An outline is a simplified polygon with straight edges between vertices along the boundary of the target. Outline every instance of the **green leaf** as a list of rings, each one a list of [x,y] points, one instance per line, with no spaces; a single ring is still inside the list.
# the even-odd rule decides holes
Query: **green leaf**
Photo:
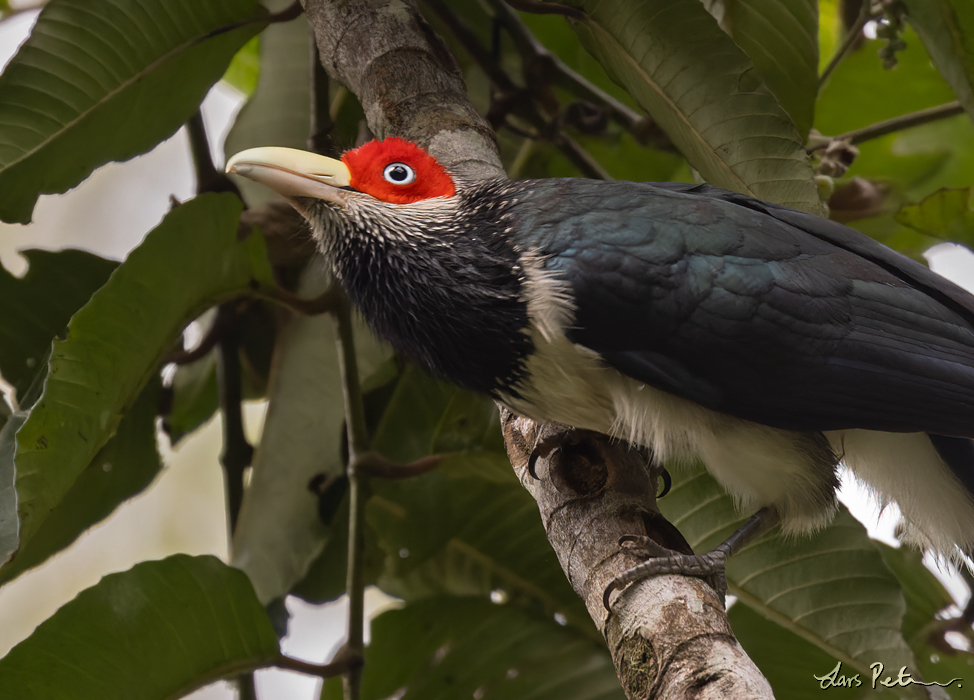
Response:
[[[0,562],[6,562],[12,552],[18,547],[20,528],[18,517],[18,498],[16,488],[16,475],[14,467],[14,456],[16,452],[16,434],[27,418],[26,412],[16,411],[8,418],[0,430]]]
[[[902,207],[895,217],[897,222],[925,234],[970,245],[974,242],[974,209],[971,204],[974,200],[974,187],[965,189],[942,189],[926,198],[919,203]]]
[[[269,384],[269,404],[260,445],[255,455],[250,486],[244,498],[233,542],[233,563],[248,572],[262,602],[285,594],[302,579],[331,540],[332,532],[319,519],[316,496],[309,490],[309,482],[317,475],[335,476],[345,469],[342,447],[344,415],[341,380],[337,363],[335,327],[331,316],[305,317],[293,316],[282,325],[275,349],[276,359]],[[260,45],[260,78],[253,93],[241,110],[223,145],[228,156],[253,146],[275,145],[305,148],[310,131],[311,100],[308,68],[311,34],[305,17],[293,21],[273,24],[262,33]],[[359,364],[364,373],[388,355],[388,348],[380,347],[362,324],[356,334]],[[330,280],[313,266],[304,272],[298,293],[309,298],[322,294]],[[271,191],[247,178],[233,177],[251,208],[276,196]],[[336,542],[328,554],[343,550],[344,542]],[[335,577],[322,575],[330,583]]]
[[[945,103],[956,98],[949,86],[931,63],[926,50],[914,32],[908,28],[902,36],[909,48],[899,53],[897,66],[891,70],[884,70],[877,53],[884,44],[881,40],[867,40],[856,50],[846,56],[823,88],[816,109],[815,127],[825,135],[836,135],[874,123]]]
[[[824,211],[801,138],[792,120],[763,84],[757,69],[697,0],[658,0],[643,2],[585,0],[576,3],[588,16],[573,25],[583,44],[661,126],[692,165],[710,184],[816,213]]]
[[[903,0],[910,22],[921,38],[935,65],[951,86],[970,117],[974,120],[974,6],[967,0]]]
[[[222,78],[222,80],[248,97],[253,93],[257,85],[260,72],[260,37],[256,36],[249,40],[234,56]]]
[[[225,141],[224,148],[228,157],[247,148],[271,145],[305,149],[311,128],[311,106],[310,79],[308,71],[311,34],[306,18],[303,14],[297,20],[270,25],[260,36],[260,79],[252,95],[241,109]],[[271,190],[246,178],[233,176],[251,207],[277,197]]]
[[[912,675],[917,676],[922,675],[925,682],[934,682],[947,686],[953,698],[961,697],[961,688],[969,682],[974,672],[974,654],[969,650],[958,649],[949,654],[936,637],[952,619],[943,612],[955,602],[938,578],[924,565],[921,554],[907,547],[895,548],[881,544],[880,549],[887,563],[894,572],[902,585],[907,606],[903,624],[904,635],[912,645],[919,663],[919,669],[911,669]]]
[[[849,700],[862,697],[864,687],[868,687],[870,676],[841,663],[817,646],[788,630],[761,616],[757,611],[743,604],[734,604],[727,613],[735,635],[749,656],[772,686],[775,697],[793,700],[820,700],[824,697],[834,700]]]
[[[938,685],[945,689],[949,697],[955,700],[962,700],[970,695],[969,685],[971,677],[974,676],[974,656],[970,652],[953,654],[940,651],[921,660],[920,667],[925,682]],[[895,677],[896,669],[884,669],[886,674]],[[921,674],[910,674],[917,676]]]
[[[215,680],[270,665],[279,653],[276,636],[245,575],[210,556],[196,557],[178,555],[159,561],[142,563],[126,572],[109,575],[64,606],[0,660],[0,700],[103,700],[107,698],[175,699]]]
[[[434,379],[413,365],[408,365],[402,372],[375,428],[372,437],[372,448],[394,461],[409,462],[440,451],[454,451],[485,446],[499,450],[503,450],[495,407],[488,397],[460,389],[450,383]]]
[[[894,548],[882,543],[876,543],[888,565],[897,577],[902,587],[907,606],[903,624],[903,634],[909,640],[914,640],[916,636],[923,628],[931,623],[939,613],[955,602],[938,578],[924,565],[922,555],[916,551],[906,547]]]
[[[218,384],[216,370],[216,359],[214,353],[210,352],[200,359],[190,363],[179,365],[174,372],[170,388],[172,393],[172,403],[170,413],[163,417],[163,427],[169,438],[171,445],[175,446],[186,436],[201,426],[213,416],[219,408]]]
[[[816,0],[739,0],[734,2],[714,2],[705,4],[721,26],[754,63],[782,107],[789,113],[802,138],[806,137],[812,123],[818,87],[818,9]]]
[[[445,700],[464,697],[501,698],[505,700],[622,700],[624,696],[604,644],[588,639],[569,627],[560,626],[553,618],[537,616],[511,605],[495,605],[483,599],[454,598],[442,596],[383,613],[372,622],[372,641],[366,650],[361,699],[374,700],[395,696],[407,700]],[[323,698],[340,699],[340,684],[330,683]]]
[[[432,453],[443,454],[443,460],[435,471],[407,480],[374,482],[366,513],[368,524],[386,553],[386,564],[377,584],[390,594],[412,600],[444,593],[487,596],[500,589],[512,600],[528,600],[553,614],[558,611],[587,634],[597,635],[582,603],[568,583],[545,536],[535,502],[517,481],[502,445],[495,406],[484,397],[431,378],[409,365],[395,386],[373,435],[372,447],[393,460],[407,462]]]
[[[15,277],[0,266],[0,375],[16,389],[19,406],[25,410],[30,406],[25,400],[28,389],[38,376],[43,374],[53,338],[64,330],[71,316],[88,301],[92,294],[106,282],[118,264],[81,250],[64,250],[59,252],[28,250],[21,253],[30,264],[24,277]]]
[[[731,592],[760,615],[802,637],[857,672],[868,673],[868,665],[879,660],[891,668],[905,665],[916,668],[915,660],[900,631],[906,606],[900,586],[862,525],[841,507],[832,524],[810,537],[783,538],[777,530],[742,550],[727,562],[727,580]],[[728,535],[742,522],[730,498],[701,467],[674,470],[674,485],[670,494],[659,502],[662,513],[682,532],[695,551],[708,551]]]
[[[156,444],[155,420],[159,402],[159,383],[156,379],[144,389],[132,409],[124,416],[115,433],[84,470],[36,533],[21,549],[10,565],[0,568],[0,584],[13,579],[28,569],[37,565],[69,545],[88,528],[107,517],[120,503],[147,488],[162,467]]]
[[[104,446],[187,322],[209,306],[273,282],[262,239],[255,234],[238,241],[238,220],[242,207],[237,197],[227,194],[201,196],[174,209],[115,272],[109,280],[71,320],[65,339],[55,342],[43,394],[18,432],[15,466],[22,545],[29,541],[62,500],[99,450]]]
[[[498,589],[514,600],[530,600],[552,613],[560,612],[586,631],[594,631],[580,599],[570,587],[546,538],[535,503],[513,477],[503,482],[495,476],[511,468],[503,453],[451,454],[436,471],[405,482],[383,485],[368,503],[367,520],[388,553],[386,568],[378,583],[390,594],[413,600],[437,593],[488,595]]]
[[[928,264],[923,254],[931,247],[943,241],[902,225],[896,221],[895,214],[890,213],[849,222],[849,226],[871,237],[877,241],[924,264]]]
[[[860,155],[850,168],[847,178],[863,178],[887,189],[889,193],[879,220],[874,218],[851,221],[850,225],[890,245],[899,245],[897,238],[912,249],[905,251],[914,256],[935,241],[926,241],[892,219],[891,213],[907,202],[920,200],[941,188],[968,188],[974,180],[974,124],[967,114],[954,117],[859,143]],[[902,36],[909,48],[897,54],[898,64],[891,70],[884,70],[876,54],[883,42],[868,41],[844,59],[822,92],[816,110],[816,128],[824,134],[835,135],[956,99],[953,92],[932,64],[926,50],[912,29],[907,28]]]
[[[823,71],[833,57],[836,49],[841,41],[844,30],[840,17],[840,8],[841,0],[818,0],[818,20],[819,30],[818,34],[819,50],[819,74]]]
[[[171,399],[168,404],[168,414],[163,414],[163,428],[173,446],[208,421],[219,409],[218,383],[216,369],[216,353],[211,350],[198,360],[178,365],[172,376],[170,388]],[[237,308],[235,320],[240,330],[238,353],[240,358],[242,399],[246,400],[262,400],[266,395],[269,370],[277,329],[275,310],[268,303],[255,301]],[[196,320],[212,322],[216,315],[214,311]]]
[[[252,474],[241,508],[233,541],[233,563],[249,574],[259,597],[265,603],[288,592],[305,574],[332,534],[319,519],[317,498],[308,487],[313,477],[321,473],[331,477],[344,471],[343,430],[345,416],[341,377],[337,362],[335,322],[330,315],[307,316],[293,315],[280,332],[269,393],[269,403],[260,444],[254,458]],[[359,320],[355,335],[361,374],[368,374],[389,355],[388,346],[380,345]],[[297,290],[302,297],[312,298],[324,292],[331,280],[314,265],[309,265]]]
[[[599,637],[582,603],[568,583],[545,536],[535,502],[517,481],[501,442],[495,407],[485,398],[431,378],[409,365],[391,389],[385,387],[372,443],[374,449],[396,461],[410,461],[434,452],[444,457],[435,471],[403,481],[373,480],[366,513],[369,530],[367,554],[370,577],[388,593],[411,601],[445,594],[487,597],[494,593],[553,613],[561,613],[572,627],[595,639]],[[331,541],[299,589],[302,596],[315,601],[327,600],[341,592],[345,542],[337,538]],[[375,560],[384,552],[384,562]]]
[[[265,13],[256,0],[88,0],[84,2],[53,0],[44,7],[27,41],[0,76],[0,125],[0,192],[0,220],[27,224],[39,194],[62,192],[78,184],[97,167],[112,160],[125,160],[142,153],[174,133],[197,109],[209,87],[220,78],[236,51],[261,29]]]

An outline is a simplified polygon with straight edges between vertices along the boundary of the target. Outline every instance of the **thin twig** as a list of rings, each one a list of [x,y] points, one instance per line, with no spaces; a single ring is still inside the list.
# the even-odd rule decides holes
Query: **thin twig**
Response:
[[[337,676],[353,668],[361,666],[361,657],[353,657],[344,646],[329,664],[315,664],[281,654],[275,660],[272,665],[275,667],[325,679]]]
[[[240,350],[239,317],[234,307],[234,301],[219,306],[218,316],[225,316],[220,322],[223,328],[218,346],[217,361],[217,375],[220,405],[223,416],[223,448],[219,457],[225,473],[227,499],[227,512],[231,536],[235,529],[243,497],[244,471],[250,466],[253,455],[253,448],[247,440],[243,430]]]
[[[339,368],[342,381],[348,444],[348,463],[346,467],[348,486],[349,513],[346,590],[349,602],[346,642],[332,663],[327,665],[328,675],[317,673],[323,678],[343,674],[344,700],[358,700],[361,694],[362,662],[364,655],[364,627],[365,623],[364,592],[364,519],[366,476],[356,468],[360,457],[368,452],[369,443],[362,391],[359,380],[350,302],[335,282],[315,302],[332,314],[336,323]],[[335,112],[329,104],[329,83],[315,38],[312,34],[310,58],[312,74],[311,125],[308,142],[313,151],[321,152],[329,147]],[[285,294],[278,297],[294,303],[299,298]]]
[[[553,136],[552,140],[585,177],[604,180],[610,180],[614,179],[603,166],[576,141],[563,132],[558,132]]]
[[[537,14],[557,14],[581,21],[587,18],[585,13],[575,8],[562,5],[548,3],[541,0],[506,0],[510,6],[525,12]]]
[[[238,700],[258,700],[256,689],[255,676],[253,672],[241,674],[237,677],[237,686],[239,694]]]
[[[854,24],[847,33],[843,41],[834,54],[830,61],[821,74],[818,87],[819,91],[823,88],[831,74],[855,45],[859,38],[865,26],[873,17],[871,10],[871,0],[863,0],[859,16]]]
[[[311,151],[318,153],[327,153],[333,145],[331,134],[333,123],[329,101],[329,77],[320,60],[317,44],[310,27],[311,34],[309,43],[312,75],[311,86],[311,132],[308,139],[308,144]]]
[[[304,12],[303,7],[300,0],[296,0],[291,5],[276,13],[268,14],[262,14],[263,8],[252,17],[247,19],[226,24],[210,32],[205,38],[211,38],[251,24],[265,24],[285,23],[294,20]]]
[[[266,18],[269,23],[282,23],[290,21],[300,16],[303,12],[303,6],[299,0],[295,0],[291,5],[276,13],[271,14]]]
[[[437,16],[441,20],[460,43],[476,64],[485,74],[497,90],[506,93],[515,92],[518,88],[487,49],[483,47],[472,30],[464,23],[456,15],[442,0],[424,0],[424,2]]]
[[[336,285],[332,285],[325,292],[318,296],[310,299],[305,299],[282,287],[263,288],[260,295],[268,300],[282,305],[304,315],[319,315],[325,313],[334,313],[341,302],[342,294]]]
[[[338,329],[339,358],[341,371],[343,376],[343,388],[346,410],[347,427],[349,443],[349,461],[353,466],[358,459],[368,451],[369,443],[362,392],[359,382],[354,340],[350,301],[343,295],[337,306],[335,313]]]
[[[480,43],[473,32],[466,27],[441,0],[425,0],[427,4],[447,26],[475,62],[487,76],[498,92],[493,104],[497,126],[503,125],[514,133],[533,139],[546,139],[562,151],[585,177],[611,179],[607,173],[581,145],[560,131],[557,119],[549,120],[542,112],[536,100],[531,98],[532,91],[525,91],[516,85]],[[527,68],[531,62],[552,59],[556,66],[562,66],[565,71],[583,81],[544,49],[524,26],[523,30],[511,35],[522,54],[522,60]],[[517,114],[535,129],[533,133],[527,132],[508,122],[506,116],[510,113]],[[510,14],[516,22],[521,21],[501,2],[497,9]],[[599,96],[598,88],[589,84],[589,94]],[[620,103],[614,102],[624,113],[627,108]],[[636,114],[635,121],[641,120]],[[531,71],[525,70],[526,76]],[[604,95],[611,102],[611,97]]]
[[[346,590],[349,599],[347,648],[350,654],[361,657],[364,652],[364,501],[365,475],[356,468],[361,456],[366,454],[369,445],[362,392],[359,381],[350,304],[345,298],[335,313],[339,362],[342,379],[348,440],[349,460],[347,470],[349,481],[349,530]],[[359,700],[361,685],[361,668],[353,667],[344,675],[345,700]]]
[[[356,470],[371,477],[375,477],[392,480],[397,480],[415,477],[426,473],[436,468],[442,460],[442,455],[429,455],[409,463],[403,464],[390,461],[380,454],[370,451],[360,456],[355,466]]]
[[[163,364],[172,364],[182,365],[191,363],[203,358],[215,347],[220,339],[223,332],[223,323],[226,319],[217,314],[206,333],[197,345],[193,348],[189,350],[179,350],[172,352],[164,358]]]
[[[216,168],[213,162],[209,143],[201,110],[199,108],[186,123],[196,180],[196,191],[198,195],[207,192],[233,192],[239,195],[239,190],[226,174]]]
[[[640,140],[647,131],[647,118],[610,95],[570,68],[558,57],[541,44],[516,13],[515,14],[504,0],[490,0],[491,5],[497,13],[497,18],[503,25],[513,39],[524,63],[541,60],[550,64],[549,73],[554,84],[582,99],[607,108],[613,120]]]
[[[808,149],[809,153],[826,148],[831,143],[837,141],[846,141],[852,144],[856,144],[902,130],[958,115],[964,113],[964,108],[958,100],[948,103],[886,120],[833,137]]]
[[[239,319],[234,302],[226,302],[219,307],[212,328],[200,346],[204,346],[215,340],[218,348],[216,365],[220,406],[223,414],[223,449],[220,460],[225,472],[229,534],[234,532],[243,496],[243,474],[253,458],[253,449],[244,436],[241,406],[242,400]],[[226,175],[217,171],[213,163],[201,111],[197,110],[186,124],[197,178],[197,192],[228,191],[239,192]],[[200,352],[198,347],[196,352],[189,353],[190,358]]]

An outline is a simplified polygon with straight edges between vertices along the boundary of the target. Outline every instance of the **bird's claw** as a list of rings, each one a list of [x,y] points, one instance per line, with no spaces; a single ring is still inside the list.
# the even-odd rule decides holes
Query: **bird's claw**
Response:
[[[663,482],[662,490],[657,494],[656,498],[659,499],[664,497],[670,492],[672,485],[672,478],[669,472],[664,467],[660,467],[660,471],[659,474],[660,478]]]
[[[560,431],[542,438],[536,439],[535,444],[528,461],[527,470],[533,479],[538,480],[539,478],[536,472],[536,464],[539,459],[548,457],[554,450],[562,444],[568,435],[575,432],[573,428],[566,431]]]

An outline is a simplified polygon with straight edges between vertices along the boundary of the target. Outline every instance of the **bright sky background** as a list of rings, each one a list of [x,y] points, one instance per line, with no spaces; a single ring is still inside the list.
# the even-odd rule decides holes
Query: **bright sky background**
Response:
[[[217,418],[173,452],[160,440],[166,467],[151,489],[123,505],[108,520],[80,538],[73,547],[0,590],[0,657],[79,591],[96,583],[106,573],[124,570],[145,559],[158,559],[176,552],[227,556],[221,468],[219,464],[220,426]],[[170,194],[180,199],[192,197],[192,169],[186,137],[181,131],[150,153],[125,163],[105,165],[79,187],[63,196],[42,196],[30,227],[0,224],[0,263],[20,275],[27,265],[15,250],[32,247],[51,248],[80,245],[107,257],[122,259],[168,211]],[[290,636],[284,642],[285,652],[310,661],[325,662],[344,631],[344,604],[316,608],[292,599],[288,604],[293,614]],[[876,505],[847,479],[841,497],[877,538],[896,545],[891,533],[898,517],[893,507],[878,520]],[[222,162],[222,138],[241,98],[230,89],[217,85],[203,105],[211,140],[218,136],[216,161]],[[315,680],[284,672],[268,671],[259,673],[259,689],[264,699],[317,697]],[[974,255],[945,244],[931,256],[934,268],[964,285],[974,286]],[[0,65],[6,62],[26,36],[35,15],[28,12],[0,23]],[[191,695],[194,700],[220,700],[234,696],[223,683]],[[247,407],[248,428],[252,441],[258,437],[264,407],[258,404]],[[956,596],[966,595],[966,588],[957,580],[948,580]],[[382,596],[369,596],[372,607],[384,604]]]

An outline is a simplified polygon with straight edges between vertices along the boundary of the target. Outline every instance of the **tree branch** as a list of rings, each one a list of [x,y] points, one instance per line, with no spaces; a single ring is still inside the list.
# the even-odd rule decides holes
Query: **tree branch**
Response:
[[[868,126],[841,134],[816,144],[810,149],[808,153],[826,148],[832,143],[839,141],[845,141],[853,145],[899,131],[955,116],[964,113],[964,108],[958,100],[903,115],[872,124]]]
[[[217,375],[220,405],[223,416],[223,448],[219,457],[225,473],[227,500],[227,510],[230,535],[235,530],[243,495],[244,472],[251,463],[253,456],[253,448],[247,440],[243,431],[241,372],[240,355],[239,321],[234,302],[227,302],[219,307],[217,323],[222,329],[218,344],[217,359]]]
[[[352,656],[346,647],[342,647],[329,664],[315,664],[281,654],[275,660],[272,665],[275,667],[321,678],[331,678],[361,666],[361,658]]]
[[[575,8],[562,5],[545,2],[542,0],[505,0],[508,4],[517,9],[526,12],[538,14],[559,14],[573,19],[580,20],[586,19],[585,13]]]
[[[361,658],[364,653],[364,557],[365,499],[364,494],[366,474],[358,469],[358,462],[368,449],[369,441],[355,348],[350,303],[346,297],[335,312],[337,328],[338,355],[344,395],[349,457],[347,469],[350,507],[346,593],[349,599],[347,639],[345,645],[349,654],[354,658]],[[361,678],[361,665],[353,665],[348,668],[344,677],[346,700],[356,700],[360,696]]]
[[[403,0],[368,2],[305,0],[305,11],[313,28],[323,65],[333,78],[343,83],[361,101],[370,129],[378,137],[394,134],[411,140],[424,147],[452,173],[470,179],[504,176],[491,128],[469,103],[458,66],[440,38],[435,35],[419,14],[414,4]]]
[[[629,698],[685,699],[689,688],[695,689],[693,697],[749,699],[772,698],[770,686],[733,636],[720,596],[702,579],[685,576],[659,576],[633,583],[614,600],[611,613],[604,608],[603,593],[613,578],[644,560],[636,550],[619,546],[620,537],[642,533],[669,550],[686,553],[691,551],[682,534],[659,514],[655,501],[658,474],[648,468],[645,454],[603,435],[538,424],[501,408],[501,420],[508,454],[522,484],[537,501],[546,532],[572,587],[585,602],[590,615],[604,636],[626,694]],[[529,474],[529,464],[538,444],[560,439],[560,446],[535,460],[537,479]]]
[[[226,174],[216,169],[213,162],[201,110],[198,109],[186,124],[196,179],[196,190],[198,195],[207,192],[233,192],[239,195],[239,191]]]
[[[542,70],[554,84],[570,92],[577,97],[605,108],[613,120],[628,131],[641,143],[651,142],[654,147],[674,151],[672,143],[647,115],[642,115],[616,99],[571,69],[539,42],[520,18],[511,8],[519,6],[505,0],[488,0],[497,13],[497,18],[514,40],[525,66],[535,63],[541,63],[545,66]],[[528,8],[518,7],[526,12]]]

